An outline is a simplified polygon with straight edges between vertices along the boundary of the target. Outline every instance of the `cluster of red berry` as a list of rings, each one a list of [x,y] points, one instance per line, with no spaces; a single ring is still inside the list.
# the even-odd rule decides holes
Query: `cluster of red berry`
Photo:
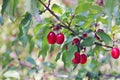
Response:
[[[80,64],[78,63],[85,64],[87,61],[87,55],[85,54],[80,54],[79,52],[75,52],[74,54],[74,58],[72,59],[72,63],[75,64]]]
[[[48,33],[47,38],[49,44],[53,44],[57,43],[58,44],[62,44],[63,43],[65,38],[63,33],[58,33],[56,36],[55,32],[52,31]]]
[[[57,43],[58,44],[62,44],[64,42],[65,38],[64,34],[60,32],[61,33],[56,34],[54,31],[58,31],[60,28],[60,26],[56,26],[53,30],[55,30],[50,32],[49,32],[47,36],[47,40],[49,44],[53,44]]]
[[[75,52],[74,54],[74,58],[72,59],[72,63],[75,64],[80,64],[78,63],[85,64],[87,61],[87,55],[85,54],[80,54],[79,52]],[[72,45],[76,44],[74,45],[80,45],[80,39],[78,38],[74,38],[72,42]],[[82,35],[83,38],[86,38],[87,37],[87,33],[85,31]]]

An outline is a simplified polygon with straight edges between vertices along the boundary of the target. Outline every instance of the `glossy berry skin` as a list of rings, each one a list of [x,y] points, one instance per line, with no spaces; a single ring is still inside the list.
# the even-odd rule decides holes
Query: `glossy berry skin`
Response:
[[[58,44],[62,44],[63,43],[65,38],[64,35],[65,34],[59,33],[58,33],[56,37],[56,43]]]
[[[74,55],[75,56],[72,60],[72,63],[75,64],[79,64],[80,60],[80,56],[79,52],[75,52]]]
[[[115,59],[119,58],[120,52],[118,48],[112,48],[111,52],[111,56]]]
[[[81,35],[85,38],[87,37],[87,33],[85,32]]]
[[[72,45],[76,44],[76,45],[80,44],[80,40],[78,38],[74,38],[72,42]]]
[[[80,62],[81,64],[85,64],[87,61],[87,55],[85,54],[81,54],[80,57]]]
[[[78,60],[74,58],[73,60],[72,58],[72,63],[75,64],[79,64],[79,61]]]
[[[47,36],[47,40],[49,44],[55,44],[56,40],[56,34],[52,31],[50,32],[49,32]]]
[[[74,53],[75,59],[80,59],[80,55],[79,52],[76,52]]]

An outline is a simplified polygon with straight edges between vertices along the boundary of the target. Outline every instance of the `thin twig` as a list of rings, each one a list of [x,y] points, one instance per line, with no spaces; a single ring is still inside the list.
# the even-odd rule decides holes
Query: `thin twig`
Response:
[[[61,20],[52,10],[48,7],[40,0],[39,1],[50,13],[59,21],[60,21],[63,25],[68,26],[62,21]]]
[[[100,43],[96,42],[94,44],[101,46],[103,46],[109,48],[114,48],[112,46],[104,45]]]
[[[73,18],[74,20],[75,15],[74,13],[71,17],[69,24],[68,22],[68,24],[70,28]]]
[[[39,11],[39,15],[40,14],[44,13],[48,10],[46,9],[42,11]],[[48,3],[48,7],[50,7],[51,0],[49,0]]]

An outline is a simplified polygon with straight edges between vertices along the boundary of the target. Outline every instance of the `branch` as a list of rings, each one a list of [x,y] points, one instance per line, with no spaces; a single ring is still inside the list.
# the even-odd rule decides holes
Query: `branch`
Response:
[[[75,15],[74,13],[71,17],[69,24],[68,22],[68,24],[70,28],[73,18],[74,20]]]
[[[104,45],[100,43],[96,42],[94,44],[101,46],[103,46],[109,48],[114,48],[112,46]]]
[[[61,21],[59,17],[48,7],[40,0],[39,1],[50,13],[59,21],[64,25],[67,26],[63,21]]]
[[[47,11],[47,9],[46,9],[42,11],[39,11],[39,14],[41,14]],[[49,0],[48,3],[48,8],[50,6],[51,0]]]

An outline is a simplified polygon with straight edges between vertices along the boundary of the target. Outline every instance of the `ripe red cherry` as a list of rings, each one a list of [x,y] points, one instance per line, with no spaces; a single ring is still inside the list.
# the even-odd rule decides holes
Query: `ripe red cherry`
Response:
[[[56,41],[56,34],[52,31],[50,32],[49,32],[47,36],[47,40],[49,44],[54,44]]]
[[[59,33],[58,33],[56,37],[56,43],[58,44],[62,44],[63,43],[65,38],[64,35],[65,34]]]
[[[87,61],[87,55],[83,54],[81,54],[80,57],[80,62],[81,64],[85,64]]]
[[[72,63],[75,64],[79,64],[79,61],[78,60],[74,58],[73,60],[72,58]]]
[[[80,55],[79,52],[76,52],[74,53],[75,59],[80,59]]]
[[[80,44],[80,40],[78,38],[74,38],[72,42],[72,45],[76,44]]]
[[[111,52],[111,56],[115,59],[119,58],[120,52],[118,48],[112,48]]]
[[[75,52],[74,55],[75,56],[72,60],[72,63],[75,64],[79,64],[80,60],[80,56],[79,52]]]
[[[85,32],[81,35],[85,38],[87,37],[87,33]]]

